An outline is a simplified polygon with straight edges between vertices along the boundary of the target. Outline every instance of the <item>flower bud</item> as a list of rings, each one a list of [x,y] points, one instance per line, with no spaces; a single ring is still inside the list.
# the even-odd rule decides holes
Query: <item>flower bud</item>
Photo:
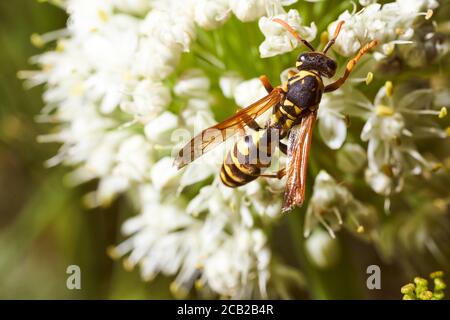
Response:
[[[359,171],[363,167],[367,160],[366,151],[358,144],[350,143],[346,143],[339,151],[337,155],[337,164],[340,169],[345,172],[351,173],[355,173]]]
[[[305,245],[307,254],[311,262],[321,269],[328,269],[336,265],[340,258],[340,248],[338,240],[331,238],[329,234],[317,227],[316,229],[312,234],[306,241]]]

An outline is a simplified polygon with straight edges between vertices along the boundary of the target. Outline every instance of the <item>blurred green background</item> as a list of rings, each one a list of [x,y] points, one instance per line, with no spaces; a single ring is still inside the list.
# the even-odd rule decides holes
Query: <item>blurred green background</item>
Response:
[[[74,188],[64,184],[64,177],[71,169],[63,167],[46,169],[42,163],[57,152],[57,145],[37,144],[36,137],[49,131],[49,126],[35,122],[34,118],[43,106],[41,98],[43,87],[25,90],[17,75],[18,71],[34,68],[28,62],[30,57],[43,51],[34,47],[29,40],[31,34],[46,32],[64,27],[67,17],[63,11],[47,3],[40,3],[34,0],[4,1],[0,2],[0,165],[0,299],[116,299],[155,299],[172,298],[168,289],[171,280],[160,276],[152,283],[141,282],[138,271],[126,272],[120,262],[114,262],[106,254],[107,246],[121,242],[119,230],[123,221],[134,212],[119,198],[111,207],[88,210],[83,207],[81,198],[95,187],[92,183]],[[301,230],[302,217],[291,215],[288,219],[283,219],[274,234],[274,249],[286,257],[292,257],[292,251],[297,253],[300,267],[308,278],[310,298],[378,298],[401,299],[400,287],[412,279],[413,273],[405,274],[401,266],[383,264],[372,246],[359,241],[343,231],[338,238],[343,248],[340,263],[331,270],[323,271],[315,270],[307,261],[302,248],[294,247],[293,242],[286,230]],[[382,270],[382,290],[369,291],[365,287],[366,267],[372,264],[380,265]],[[74,264],[80,266],[82,290],[67,290],[66,285],[66,267]],[[429,265],[423,271],[428,273],[441,265]],[[305,292],[298,292],[297,298],[306,298]]]

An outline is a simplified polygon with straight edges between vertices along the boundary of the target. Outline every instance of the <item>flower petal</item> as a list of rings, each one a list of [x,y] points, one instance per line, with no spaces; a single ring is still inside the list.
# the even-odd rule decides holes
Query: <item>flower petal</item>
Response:
[[[345,141],[347,133],[347,129],[345,121],[341,118],[331,113],[322,113],[320,119],[319,124],[319,132],[325,144],[330,148],[334,150],[339,149]]]

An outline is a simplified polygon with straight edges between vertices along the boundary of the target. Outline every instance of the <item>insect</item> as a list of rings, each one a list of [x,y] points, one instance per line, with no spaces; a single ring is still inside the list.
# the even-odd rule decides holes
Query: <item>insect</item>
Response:
[[[185,166],[246,127],[254,130],[251,134],[244,135],[238,140],[227,154],[221,168],[220,177],[223,183],[229,187],[240,187],[259,177],[276,178],[280,179],[287,176],[282,212],[286,212],[297,206],[301,206],[304,201],[307,171],[307,163],[309,155],[313,129],[321,99],[323,93],[335,91],[344,84],[356,64],[367,51],[376,46],[378,42],[374,40],[362,47],[356,56],[347,63],[343,76],[339,78],[334,82],[325,86],[321,77],[330,78],[334,76],[337,68],[337,63],[325,54],[335,42],[343,25],[344,21],[338,23],[333,36],[321,52],[315,50],[310,43],[300,37],[291,26],[281,19],[276,18],[272,20],[280,24],[298,40],[312,51],[299,54],[296,64],[296,71],[289,71],[287,83],[274,88],[264,74],[259,78],[269,94],[247,107],[239,111],[234,115],[220,123],[204,130],[183,147],[179,152],[174,163],[179,169]],[[286,167],[273,174],[268,174],[263,171],[270,166],[272,155],[276,147],[287,156]],[[272,112],[270,119],[263,128],[254,120],[271,108]],[[281,139],[288,137],[288,145],[284,144]]]

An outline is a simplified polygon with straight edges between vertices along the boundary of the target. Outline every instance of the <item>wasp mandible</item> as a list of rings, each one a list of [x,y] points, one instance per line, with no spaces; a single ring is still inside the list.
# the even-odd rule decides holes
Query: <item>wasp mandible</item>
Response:
[[[299,54],[295,65],[297,70],[288,72],[288,82],[274,88],[264,74],[259,78],[269,94],[247,107],[239,111],[234,115],[220,123],[204,130],[183,147],[179,152],[174,163],[179,169],[188,164],[246,127],[253,129],[252,133],[241,137],[227,154],[221,168],[220,177],[223,183],[229,187],[240,187],[259,177],[280,178],[287,176],[284,201],[282,212],[290,211],[294,206],[301,206],[304,200],[306,183],[307,165],[310,149],[313,127],[316,120],[319,105],[323,93],[335,91],[344,84],[356,64],[367,51],[376,46],[378,42],[374,40],[362,47],[356,56],[347,63],[344,75],[332,83],[325,86],[321,77],[330,78],[334,76],[337,68],[337,62],[325,54],[335,42],[345,21],[339,21],[333,36],[321,52],[315,50],[309,42],[300,37],[290,25],[281,19],[274,18],[273,21],[279,23],[299,41],[312,51]],[[286,167],[273,174],[265,174],[263,170],[270,166],[271,160],[275,147],[287,155]],[[273,109],[270,119],[263,128],[254,120],[271,108]],[[284,144],[281,139],[288,137],[288,145]]]

